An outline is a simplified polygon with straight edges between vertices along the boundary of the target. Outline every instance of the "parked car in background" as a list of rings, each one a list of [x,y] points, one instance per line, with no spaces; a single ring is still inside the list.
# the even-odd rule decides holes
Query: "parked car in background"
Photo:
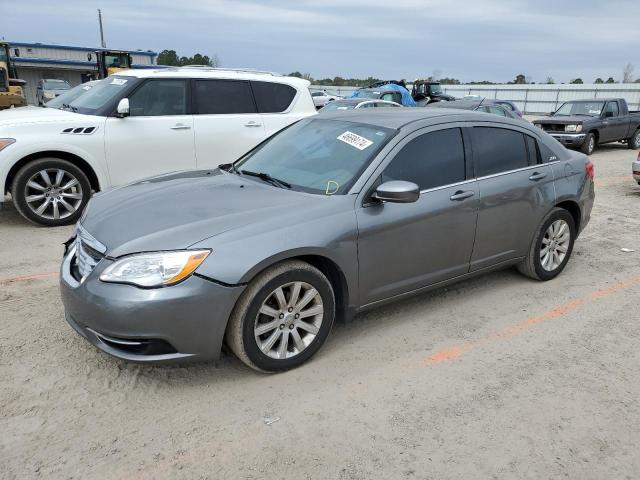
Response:
[[[508,118],[521,119],[516,113],[497,103],[493,100],[482,98],[478,99],[472,98],[470,99],[466,99],[451,101],[432,103],[427,105],[427,108],[448,108],[470,110],[493,114]]]
[[[535,120],[533,124],[541,128],[562,143],[567,147],[579,148],[583,153],[590,155],[595,149],[597,145],[614,142],[622,142],[627,144],[630,149],[640,149],[640,111],[629,111],[626,100],[622,98],[609,98],[607,99],[577,100],[566,102],[548,117]]]
[[[523,118],[523,113],[520,111],[515,102],[511,101],[496,99],[490,100],[495,104],[499,105],[512,112],[516,114],[519,118]]]
[[[635,181],[640,185],[640,151],[635,161],[632,162],[632,174]]]
[[[416,79],[412,85],[412,89],[411,94],[414,100],[417,102],[420,107],[431,103],[456,100],[456,98],[450,95],[445,94],[439,81],[422,80]]]
[[[218,358],[223,340],[246,365],[262,371],[283,371],[303,364],[321,348],[336,318],[344,318],[388,302],[500,268],[516,265],[525,276],[548,281],[561,273],[571,256],[574,243],[588,222],[594,199],[593,166],[583,154],[565,149],[540,130],[523,121],[473,112],[422,108],[389,108],[378,111],[358,109],[309,117],[278,133],[233,164],[153,178],[93,197],[67,248],[62,265],[60,285],[67,322],[98,349],[121,359],[150,363]]]
[[[69,104],[81,95],[88,91],[102,80],[94,80],[76,86],[68,90],[52,100],[51,100],[44,105],[49,108],[56,108],[58,109],[69,108]]]
[[[338,111],[349,110],[363,108],[376,108],[401,107],[403,106],[395,102],[380,100],[374,100],[363,98],[350,98],[339,100],[329,103],[321,109],[321,112]]]
[[[36,89],[36,100],[38,106],[42,106],[49,101],[59,96],[71,88],[71,86],[66,80],[52,79],[42,79],[38,81]]]
[[[318,110],[323,107],[330,102],[343,98],[336,95],[330,95],[326,90],[319,92],[311,92],[311,96],[315,105]]]
[[[252,71],[184,67],[175,68],[128,70],[103,80],[68,104],[63,110],[49,108],[15,109],[0,112],[0,174],[1,202],[5,200],[5,193],[10,193],[17,209],[25,218],[42,225],[54,226],[76,223],[93,190],[101,191],[154,175],[194,168],[212,168],[236,159],[276,132],[300,119],[317,113],[310,95],[308,80]]]

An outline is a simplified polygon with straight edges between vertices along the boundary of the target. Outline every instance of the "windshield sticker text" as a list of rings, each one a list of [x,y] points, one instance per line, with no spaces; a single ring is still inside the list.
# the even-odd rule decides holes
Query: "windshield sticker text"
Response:
[[[339,190],[340,186],[336,181],[330,180],[328,180],[326,185],[325,194],[327,195],[331,195],[335,194]]]
[[[114,78],[110,83],[110,84],[115,85],[122,85],[126,84],[127,80],[125,79],[118,78]]]
[[[337,139],[354,147],[361,151],[373,144],[373,142],[363,137],[349,131],[345,131],[345,132],[338,136]]]

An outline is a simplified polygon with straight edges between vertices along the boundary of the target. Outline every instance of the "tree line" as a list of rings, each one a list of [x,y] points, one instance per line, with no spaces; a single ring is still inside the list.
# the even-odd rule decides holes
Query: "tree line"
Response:
[[[381,79],[370,77],[365,79],[336,77],[330,78],[315,79],[308,73],[303,73],[295,71],[288,74],[291,76],[308,79],[312,84],[318,85],[333,86],[350,86],[361,87],[373,84],[381,81]],[[447,77],[441,77],[438,73],[425,78],[428,81],[437,81],[444,85],[458,85],[462,84],[475,85],[492,85],[501,84],[504,82],[494,82],[486,80],[479,81],[461,82],[459,79]],[[634,79],[634,66],[628,63],[623,70],[622,83],[639,83],[640,83],[640,78]],[[508,84],[537,84],[530,77],[520,72],[514,79],[506,82]],[[611,76],[604,80],[599,77],[595,79],[593,83],[598,84],[608,84],[621,83]],[[585,83],[582,78],[578,77],[570,80],[568,84],[581,84]],[[543,81],[537,83],[546,84],[554,84],[558,83],[550,76]],[[398,79],[410,83],[412,82],[405,79]]]
[[[158,54],[157,65],[172,66],[202,65],[205,66],[218,67],[220,66],[220,62],[216,54],[211,57],[197,53],[190,57],[184,56],[179,57],[175,50],[164,50]]]

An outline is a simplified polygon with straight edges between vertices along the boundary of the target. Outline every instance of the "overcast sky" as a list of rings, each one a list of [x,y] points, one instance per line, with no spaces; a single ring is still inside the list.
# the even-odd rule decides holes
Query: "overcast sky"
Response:
[[[144,0],[137,1],[47,0],[0,1],[0,34],[10,41],[52,43],[94,47],[99,45],[96,8],[103,10],[107,46],[112,48],[154,50],[173,49],[180,55],[217,54],[224,67],[241,66],[287,73],[296,70],[310,73],[314,78],[335,77],[374,77],[390,79],[425,77],[435,72],[464,81],[479,80],[508,81],[521,72],[540,83],[550,76],[560,83],[578,77],[590,84],[596,77],[620,79],[626,63],[637,63],[635,75],[640,77],[640,60],[637,53],[640,42],[640,0],[389,0],[385,2],[374,0]]]

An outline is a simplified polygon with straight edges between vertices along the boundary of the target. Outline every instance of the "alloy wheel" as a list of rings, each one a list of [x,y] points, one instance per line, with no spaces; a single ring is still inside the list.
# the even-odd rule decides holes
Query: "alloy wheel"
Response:
[[[563,262],[568,252],[571,239],[571,231],[569,226],[565,220],[559,219],[550,224],[542,240],[540,251],[540,261],[542,266],[545,270],[550,272],[556,270]]]
[[[30,177],[26,184],[24,194],[25,200],[30,210],[40,217],[51,220],[58,220],[66,218],[74,214],[82,204],[83,194],[81,185],[78,179],[68,171],[58,168],[48,168],[39,171]]]
[[[255,319],[254,326],[254,336],[258,346],[262,353],[272,358],[279,359],[286,359],[296,356],[306,349],[313,341],[319,332],[324,317],[324,307],[320,293],[312,286],[305,282],[293,282],[282,285],[271,292],[263,302]]]

